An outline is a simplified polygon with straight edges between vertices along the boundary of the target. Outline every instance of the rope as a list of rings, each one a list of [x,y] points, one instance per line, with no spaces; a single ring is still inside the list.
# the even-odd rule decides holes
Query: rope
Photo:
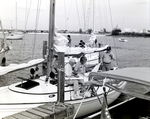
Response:
[[[96,95],[100,104],[102,104],[102,103],[99,97],[98,96],[96,91],[95,88],[93,88],[94,92]]]
[[[55,113],[55,104],[56,106],[55,102],[52,107],[52,111]],[[54,113],[54,119],[56,119],[56,117]]]
[[[59,105],[65,108],[67,112],[66,111],[67,115],[67,119],[71,118],[70,117],[70,112],[68,107],[67,109],[67,106],[63,103],[57,102],[56,106],[57,105]]]
[[[80,104],[73,118],[74,119],[75,119],[79,111],[79,109],[80,109],[83,102],[85,98],[85,93],[83,98],[84,99],[82,99]],[[86,91],[89,90],[90,86],[89,86]]]

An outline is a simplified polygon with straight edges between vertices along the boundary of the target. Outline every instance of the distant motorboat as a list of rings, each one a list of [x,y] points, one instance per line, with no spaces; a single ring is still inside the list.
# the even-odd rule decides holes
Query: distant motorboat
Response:
[[[117,39],[121,42],[127,42],[128,40],[121,38]]]

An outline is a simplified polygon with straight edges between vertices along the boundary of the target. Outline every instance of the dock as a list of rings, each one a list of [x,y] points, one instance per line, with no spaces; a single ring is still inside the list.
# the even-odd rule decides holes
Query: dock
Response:
[[[62,119],[66,118],[64,119],[69,119],[73,117],[74,113],[74,106],[70,104],[66,103],[47,103],[45,104],[34,108],[28,109],[28,110],[17,113],[3,118],[1,119]]]

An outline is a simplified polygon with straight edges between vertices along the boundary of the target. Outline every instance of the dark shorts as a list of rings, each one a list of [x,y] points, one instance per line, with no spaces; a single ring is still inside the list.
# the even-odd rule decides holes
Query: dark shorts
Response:
[[[112,68],[111,63],[112,62],[108,63],[103,62],[102,69],[102,71],[108,71]]]

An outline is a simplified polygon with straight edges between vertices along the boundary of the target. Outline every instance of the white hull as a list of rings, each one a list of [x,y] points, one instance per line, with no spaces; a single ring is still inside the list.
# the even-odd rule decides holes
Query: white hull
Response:
[[[65,63],[68,63],[70,59],[75,59],[77,63],[80,59],[81,58],[76,58],[76,55],[81,55],[79,54],[84,53],[86,58],[87,58],[87,65],[88,63],[90,67],[91,66],[93,65],[93,66],[99,63],[99,52],[103,52],[103,50],[107,49],[108,45],[104,46],[100,48],[95,48],[87,47],[83,48],[79,47],[72,47],[60,46],[56,46],[55,44],[55,50],[58,52],[64,52],[66,56],[67,55],[71,55],[67,57],[65,57]]]
[[[97,52],[90,54],[85,54],[85,56],[87,59],[87,64],[91,65],[95,65],[99,63],[98,59],[99,57],[99,53]],[[76,63],[77,62],[81,59],[80,58],[76,58],[71,56],[69,57],[65,57],[65,63],[68,63],[70,59],[75,59]]]
[[[91,54],[95,52],[102,52],[100,51],[106,50],[109,45],[105,45],[105,46],[99,48],[95,48],[87,47],[87,46],[84,48],[78,47],[74,47],[60,46],[54,45],[56,53],[57,52],[64,52],[65,54],[72,55],[83,53],[88,54],[92,53]]]
[[[53,102],[57,101],[57,86],[53,85],[49,83],[45,83],[45,77],[43,77],[39,79],[34,80],[40,84],[40,85],[33,88],[27,90],[19,87],[17,87],[15,86],[21,83],[16,83],[9,86],[1,87],[0,90],[0,119],[3,117],[26,110],[30,108],[36,107],[45,103],[46,102]],[[74,95],[73,87],[71,86],[67,87],[65,87],[65,103],[70,103],[74,105],[76,110],[79,106],[82,100],[83,102],[81,107],[77,115],[77,117],[80,117],[92,113],[101,109],[102,104],[98,101],[97,96],[92,97],[89,95],[83,100],[83,96],[82,96],[75,98]],[[108,104],[112,103],[120,94],[119,92],[114,91],[110,91],[108,94]],[[102,87],[100,87],[97,92],[102,103],[103,99],[103,91]],[[123,87],[127,84],[124,82],[123,82],[117,85],[120,86],[118,87],[125,88]],[[90,94],[90,92],[87,93]],[[108,92],[108,87],[107,90]]]
[[[129,40],[119,38],[119,41],[122,42],[127,42]]]
[[[12,35],[11,35],[5,38],[8,40],[20,40],[25,36],[21,34],[14,34]]]
[[[38,59],[34,59],[26,63],[16,64],[10,64],[4,67],[5,66],[0,66],[0,76],[7,74],[7,73],[19,70],[34,66],[39,64],[43,62],[45,60],[42,58]],[[0,61],[2,61],[2,58],[4,57],[0,57]],[[1,53],[0,56],[2,55]]]

